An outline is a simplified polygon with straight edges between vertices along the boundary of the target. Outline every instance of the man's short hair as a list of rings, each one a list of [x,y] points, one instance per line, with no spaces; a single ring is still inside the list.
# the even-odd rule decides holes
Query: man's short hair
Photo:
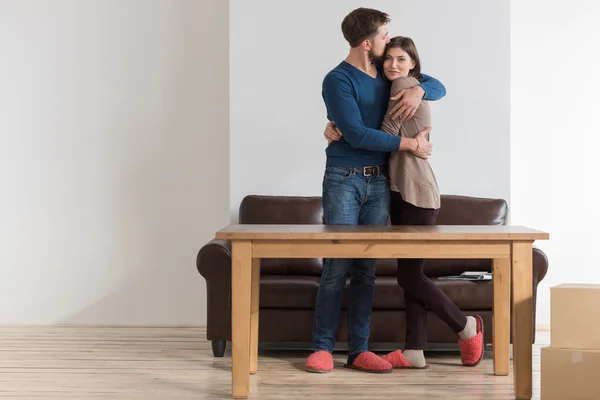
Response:
[[[371,39],[376,35],[379,28],[380,27],[390,22],[389,15],[378,10],[367,8],[357,8],[347,15],[342,22],[341,26],[344,37],[347,40],[351,47],[358,47],[364,40]]]

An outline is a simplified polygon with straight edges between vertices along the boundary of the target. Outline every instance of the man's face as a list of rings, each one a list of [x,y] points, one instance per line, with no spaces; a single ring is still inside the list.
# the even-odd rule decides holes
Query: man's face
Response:
[[[369,52],[369,59],[378,59],[383,57],[386,45],[390,42],[390,37],[389,37],[387,25],[383,25],[379,27],[379,28],[377,33],[371,41],[370,40],[371,46]]]

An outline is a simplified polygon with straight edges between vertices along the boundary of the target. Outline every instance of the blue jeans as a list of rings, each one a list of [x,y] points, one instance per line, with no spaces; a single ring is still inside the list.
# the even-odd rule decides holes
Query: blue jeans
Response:
[[[348,317],[349,364],[359,354],[367,350],[370,331],[370,319],[375,287],[375,259],[325,259],[317,296],[313,328],[313,351],[323,350],[332,352],[335,344],[335,338],[340,315],[343,292],[347,277],[351,276],[349,292]],[[374,176],[365,176],[355,170],[336,167],[326,167],[323,183],[323,205],[325,225],[385,225],[390,211],[390,196],[389,177],[387,173]]]

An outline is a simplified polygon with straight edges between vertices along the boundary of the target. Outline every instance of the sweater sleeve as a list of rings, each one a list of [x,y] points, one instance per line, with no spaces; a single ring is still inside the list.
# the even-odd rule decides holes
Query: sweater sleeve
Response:
[[[425,90],[424,100],[436,101],[442,99],[446,94],[446,90],[443,84],[438,80],[432,77],[425,74],[421,74],[423,79],[419,85]]]
[[[380,151],[387,152],[398,151],[400,144],[400,137],[387,134],[379,130],[369,128],[364,125],[356,99],[353,94],[353,89],[351,83],[343,75],[335,73],[329,73],[325,78],[323,82],[322,93],[327,108],[328,118],[334,122],[342,133],[343,137],[352,147],[374,151]]]

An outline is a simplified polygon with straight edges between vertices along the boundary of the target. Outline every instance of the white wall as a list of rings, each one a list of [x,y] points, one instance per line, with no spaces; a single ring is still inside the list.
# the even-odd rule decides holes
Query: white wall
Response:
[[[228,5],[226,1],[105,0],[101,1],[31,1],[13,0],[0,2],[0,181],[3,187],[0,202],[0,323],[28,323],[169,324],[204,323],[206,310],[205,284],[195,268],[195,257],[200,246],[228,221]]]
[[[597,50],[600,42],[600,30],[597,22],[600,18],[600,4],[594,0],[559,3],[537,0],[511,2],[511,143],[512,223],[533,227],[550,232],[550,241],[535,242],[549,257],[549,271],[538,292],[538,324],[550,324],[550,287],[565,282],[600,283],[600,265],[596,251],[599,239],[600,213],[597,203],[600,192],[595,175],[600,171],[600,159],[597,153],[600,146],[599,133],[596,122],[600,104],[597,94],[600,90],[600,57]]]
[[[205,287],[194,265],[197,250],[231,217],[235,221],[239,202],[248,193],[319,195],[324,161],[323,128],[326,116],[320,93],[322,76],[347,55],[339,25],[345,13],[365,3],[356,1],[296,2],[230,0],[231,15],[226,1],[61,1],[6,0],[0,3],[0,184],[0,323],[205,323]],[[600,221],[600,212],[594,205],[599,193],[592,176],[600,164],[594,153],[599,141],[595,126],[600,61],[594,51],[600,39],[595,23],[600,17],[600,6],[591,0],[551,6],[543,1],[511,2],[510,58],[507,38],[509,9],[505,2],[386,1],[368,3],[392,14],[391,34],[412,36],[418,44],[426,72],[441,79],[449,90],[446,99],[433,104],[435,152],[432,158],[443,192],[510,198],[512,222],[550,231],[551,241],[537,243],[550,257],[550,272],[539,288],[538,323],[549,323],[549,287],[566,281],[600,282],[593,249],[600,237],[594,228]],[[232,62],[228,89],[228,56]],[[227,132],[231,121],[231,149]]]
[[[491,1],[466,0],[458,2],[411,0],[383,0],[370,2],[341,0],[333,1],[308,0],[300,2],[273,0],[248,1],[232,0],[230,6],[230,77],[231,167],[230,212],[235,222],[240,201],[246,194],[320,195],[326,143],[322,135],[326,120],[325,106],[321,97],[321,82],[326,73],[346,57],[348,46],[341,33],[340,24],[346,14],[356,7],[365,6],[381,9],[391,14],[390,34],[410,36],[415,40],[422,58],[423,72],[441,79],[449,91],[445,99],[432,105],[434,154],[431,158],[442,192],[510,199],[509,70],[509,3],[501,0]]]

